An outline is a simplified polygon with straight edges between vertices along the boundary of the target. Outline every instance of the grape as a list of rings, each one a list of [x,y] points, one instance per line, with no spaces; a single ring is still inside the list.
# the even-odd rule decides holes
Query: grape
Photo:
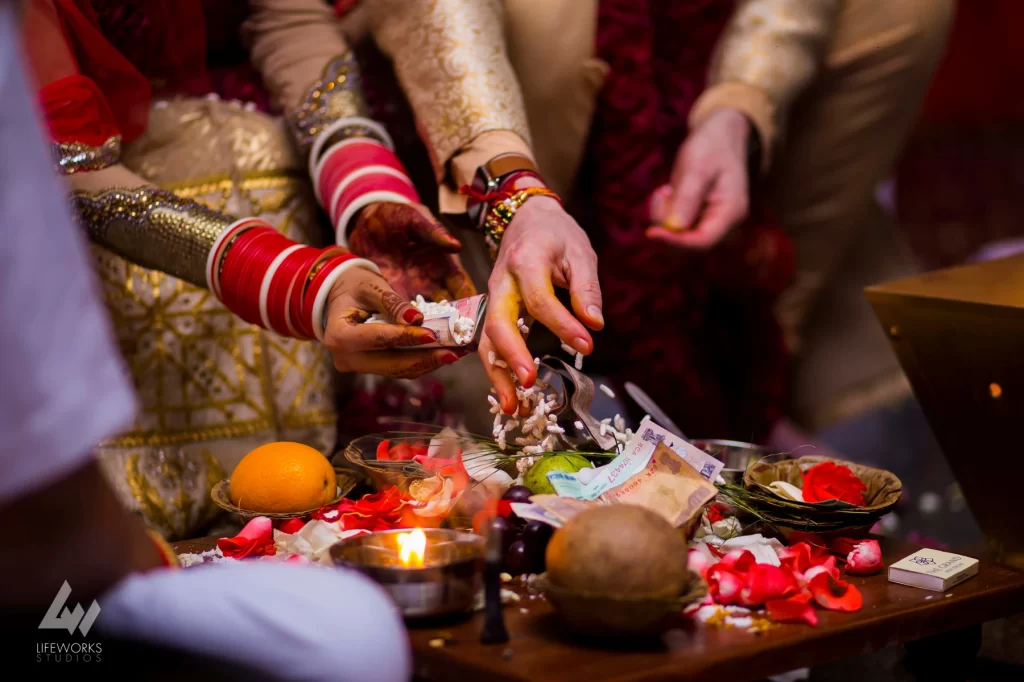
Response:
[[[530,565],[527,558],[525,544],[520,540],[516,540],[509,548],[507,552],[505,561],[507,571],[513,576],[521,575],[529,571]]]
[[[489,532],[500,532],[502,535],[502,554],[507,554],[509,548],[513,542],[517,539],[515,530],[512,524],[507,519],[500,517],[496,517],[490,521]]]
[[[519,485],[509,487],[503,496],[502,499],[518,503],[528,503],[530,498],[533,494],[531,490],[525,486]]]
[[[554,532],[553,527],[541,521],[531,520],[526,525],[522,533],[522,538],[530,568],[528,572],[537,573],[543,573],[545,566],[545,555],[547,546]]]

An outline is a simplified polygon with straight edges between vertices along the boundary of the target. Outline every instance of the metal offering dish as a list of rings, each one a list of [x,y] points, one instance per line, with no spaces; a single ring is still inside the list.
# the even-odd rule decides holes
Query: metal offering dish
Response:
[[[337,543],[328,550],[335,565],[356,570],[371,578],[388,591],[406,619],[444,616],[470,612],[481,586],[484,558],[485,538],[472,533],[437,528],[427,529],[383,531],[351,538]],[[421,552],[408,552],[408,544],[414,533],[422,533]]]
[[[764,458],[770,456],[781,459],[789,459],[789,455],[775,453],[768,447],[737,441],[708,439],[690,441],[692,444],[725,464],[721,472],[721,476],[727,483],[735,485],[742,485],[745,472],[750,466]]]
[[[248,520],[258,516],[264,516],[276,520],[281,520],[304,517],[317,511],[320,507],[305,510],[297,512],[266,512],[241,508],[232,503],[230,496],[230,479],[224,479],[214,485],[210,492],[211,499],[220,508],[231,513],[244,520]],[[326,505],[337,504],[343,496],[350,492],[359,482],[358,477],[352,472],[335,468],[337,484],[336,495]]]

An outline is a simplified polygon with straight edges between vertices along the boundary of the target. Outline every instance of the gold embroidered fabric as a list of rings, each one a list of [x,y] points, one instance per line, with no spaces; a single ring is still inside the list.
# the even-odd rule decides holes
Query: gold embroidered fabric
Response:
[[[209,497],[209,488],[253,448],[276,439],[303,442],[329,454],[335,441],[334,375],[327,352],[315,343],[281,337],[241,321],[224,308],[209,291],[158,271],[136,265],[97,245],[92,252],[117,338],[139,394],[141,410],[132,428],[97,448],[104,469],[127,506],[142,516],[150,527],[173,539],[195,537],[216,511]],[[123,163],[134,172],[182,197],[222,213],[260,216],[297,241],[324,246],[328,233],[319,222],[318,210],[285,125],[281,121],[222,102],[183,99],[152,108],[148,132],[124,148]]]
[[[113,188],[94,193],[78,191],[72,192],[72,203],[76,215],[83,224],[92,241],[135,263],[171,274],[198,286],[207,286],[205,265],[216,238],[231,225],[233,219],[164,190],[150,187],[135,188]]]
[[[93,146],[78,142],[58,142],[52,144],[52,151],[54,158],[55,168],[60,174],[69,175],[81,171],[93,171],[108,167],[118,162],[121,151],[121,135],[115,135],[107,139],[101,146]]]
[[[444,178],[447,164],[454,154],[483,132],[494,130],[511,130],[528,142],[530,138],[522,94],[506,53],[500,0],[377,0],[369,4],[371,26],[378,45],[393,60],[396,73],[414,110],[438,179]]]
[[[326,65],[322,77],[314,82],[298,107],[288,111],[288,118],[299,147],[304,153],[308,151],[316,138],[326,127],[343,118],[367,115],[367,109],[361,93],[358,65],[350,52],[334,59]]]
[[[709,93],[717,84],[744,84],[766,94],[774,107],[775,126],[783,120],[790,105],[807,86],[817,72],[825,48],[832,35],[840,4],[839,0],[741,0],[716,48],[709,75]]]

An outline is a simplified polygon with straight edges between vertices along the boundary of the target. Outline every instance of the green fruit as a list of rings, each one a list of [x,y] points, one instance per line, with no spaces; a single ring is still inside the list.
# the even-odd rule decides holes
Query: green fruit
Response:
[[[541,457],[527,472],[522,483],[535,494],[555,494],[555,490],[547,478],[547,472],[558,471],[569,473],[574,473],[593,466],[584,456],[568,454],[566,455],[550,455]]]

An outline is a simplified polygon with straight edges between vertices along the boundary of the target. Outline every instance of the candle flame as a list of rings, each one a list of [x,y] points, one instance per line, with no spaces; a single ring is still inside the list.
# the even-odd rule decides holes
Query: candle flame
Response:
[[[399,548],[399,557],[403,565],[407,567],[420,568],[424,566],[424,556],[426,545],[426,537],[424,532],[420,528],[416,528],[410,533],[400,533],[397,537]]]

